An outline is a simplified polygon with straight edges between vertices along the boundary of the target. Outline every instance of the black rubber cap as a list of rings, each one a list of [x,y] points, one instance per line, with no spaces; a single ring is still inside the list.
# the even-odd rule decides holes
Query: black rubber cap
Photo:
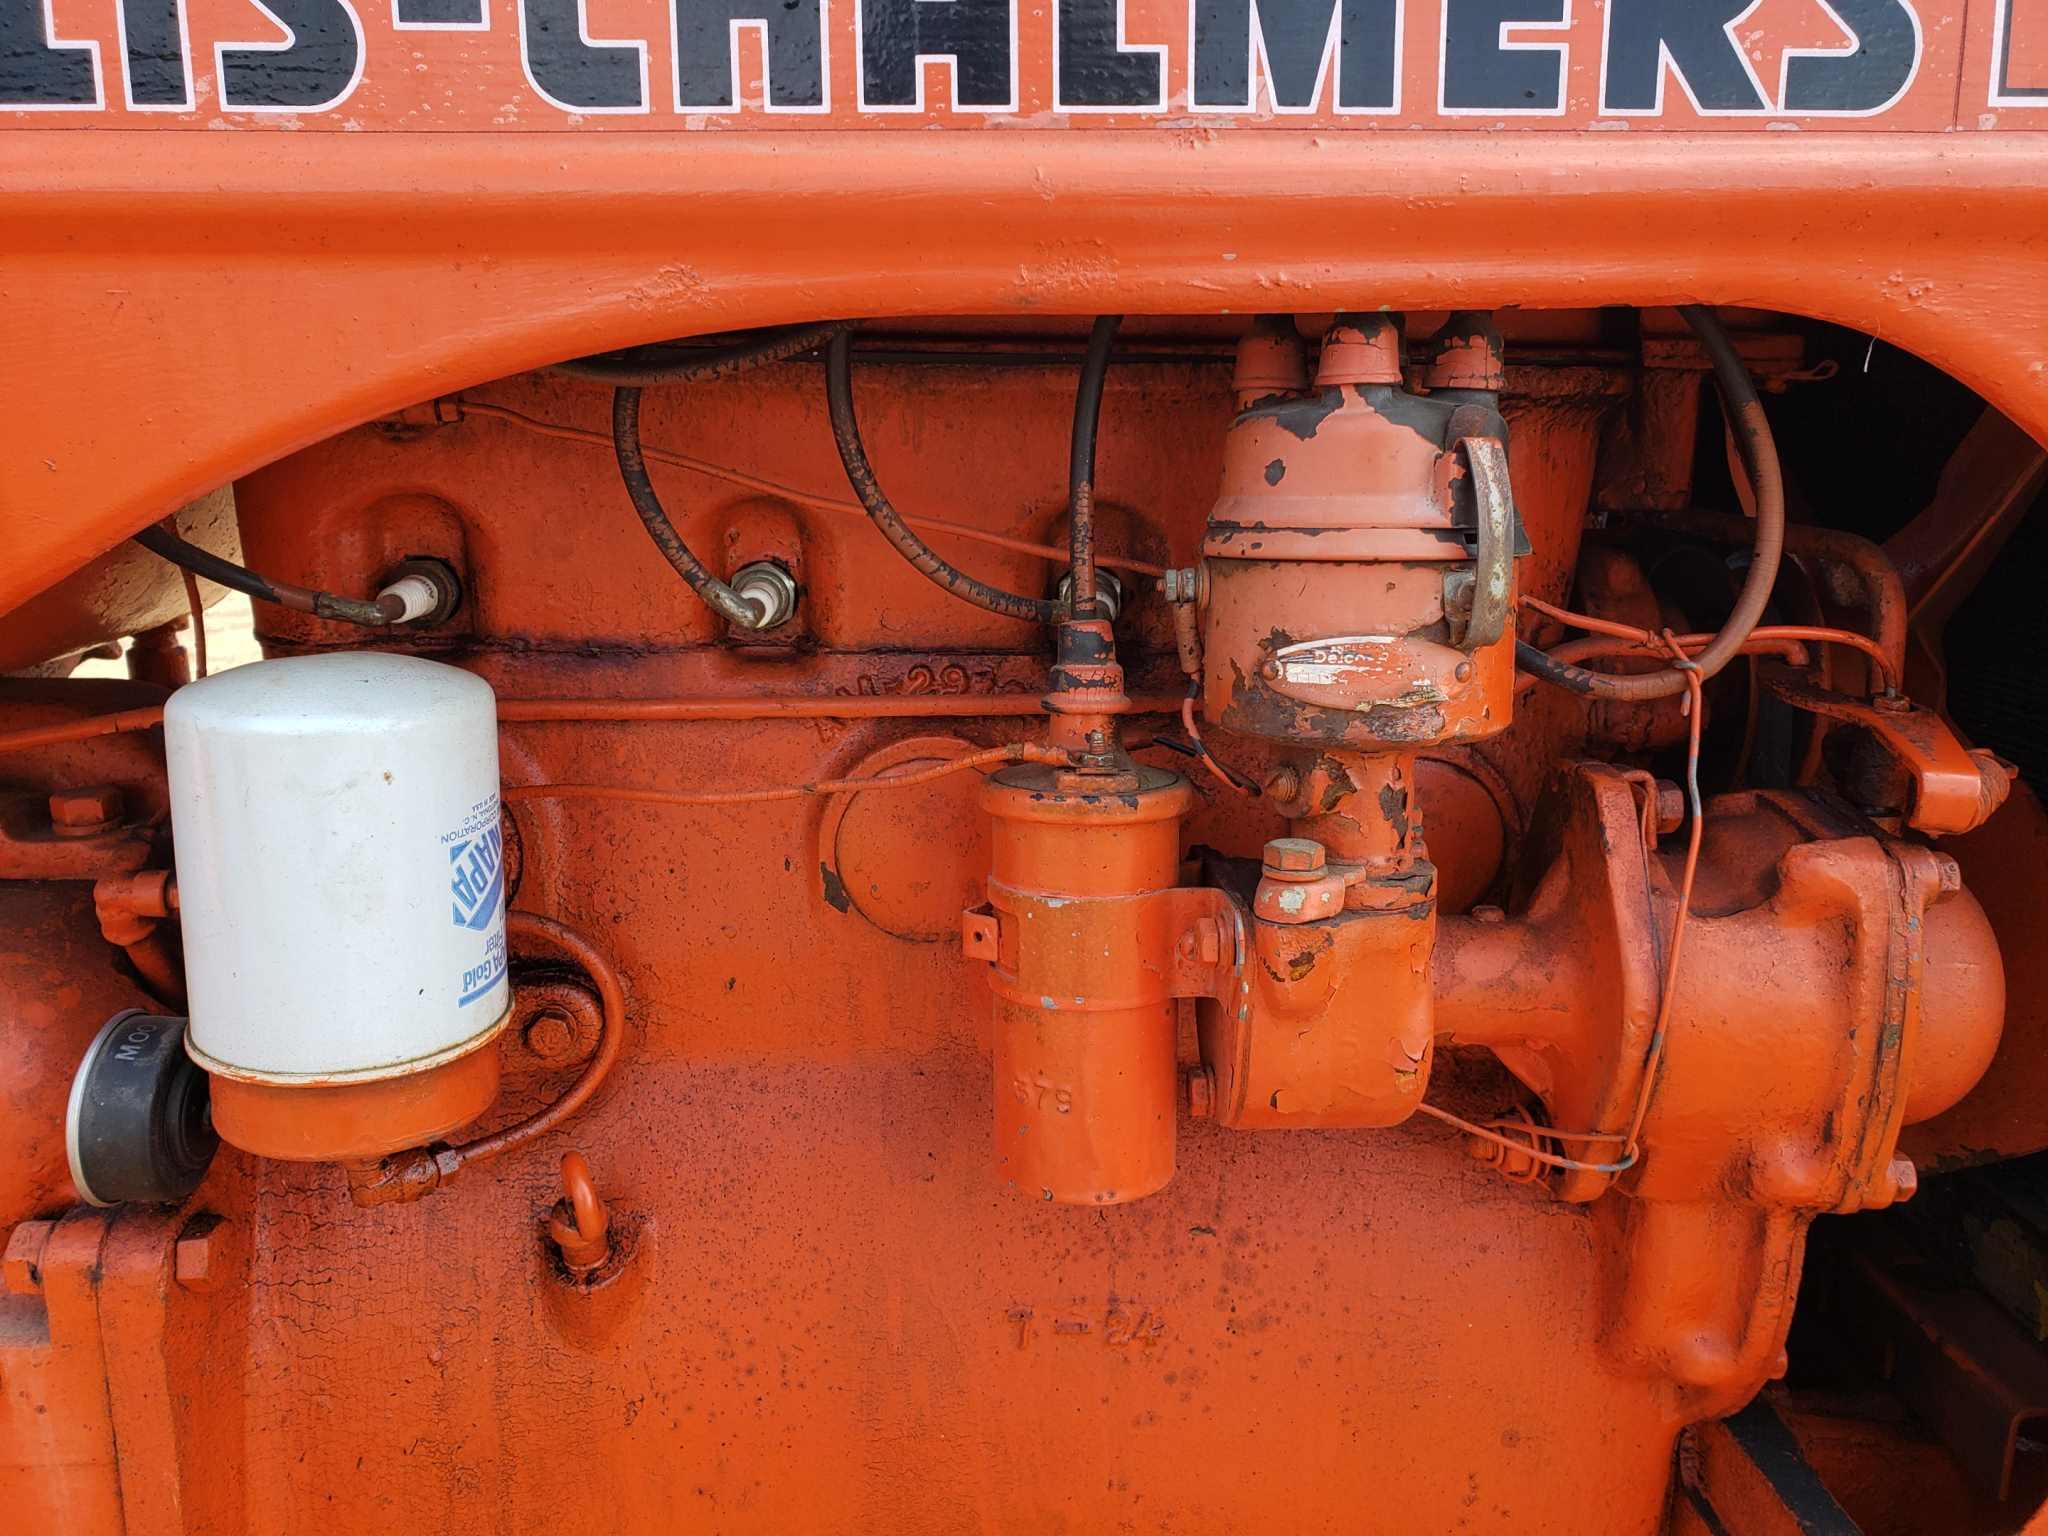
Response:
[[[81,1198],[96,1207],[131,1202],[176,1203],[188,1196],[202,1180],[220,1143],[211,1121],[208,1077],[183,1050],[186,1020],[128,1010],[114,1016],[99,1032],[77,1070],[71,1089],[66,1127],[71,1176]]]

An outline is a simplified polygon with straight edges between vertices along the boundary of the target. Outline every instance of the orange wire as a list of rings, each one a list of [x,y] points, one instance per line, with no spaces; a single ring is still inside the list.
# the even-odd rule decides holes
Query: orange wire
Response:
[[[1482,1127],[1425,1102],[1417,1107],[1436,1119],[1549,1167],[1617,1175],[1635,1166],[1641,1157],[1640,1134],[1648,1111],[1676,997],[1676,986],[1703,836],[1703,807],[1698,780],[1704,707],[1701,677],[1684,648],[1684,639],[1667,629],[1659,635],[1597,620],[1600,632],[1622,639],[1664,646],[1674,665],[1683,669],[1687,692],[1688,739],[1686,776],[1690,815],[1689,838],[1655,1024],[1643,1067],[1640,1086],[1625,1139],[1609,1132],[1568,1133],[1537,1126],[1524,1134],[1564,1143],[1622,1140],[1625,1152],[1619,1162],[1599,1164],[1550,1153]],[[1582,628],[1590,626],[1581,617],[1525,597],[1530,606]],[[1652,812],[1646,808],[1644,821],[1647,830]],[[1630,774],[1631,783],[1644,776]]]
[[[1687,789],[1691,812],[1689,836],[1657,1018],[1626,1143],[1631,1160],[1640,1152],[1638,1140],[1649,1106],[1675,1000],[1677,979],[1703,834],[1703,809],[1698,782],[1698,767],[1701,747],[1703,696],[1700,679],[1668,630],[1664,634],[1676,664],[1689,668],[1685,672],[1688,694],[1688,738]]]
[[[1194,696],[1191,691],[1182,701],[1181,716],[1184,728],[1201,761],[1208,770],[1224,787],[1243,797],[1250,798],[1255,792],[1231,777],[1213,757],[1201,737],[1194,713]]]
[[[500,722],[673,722],[766,719],[979,718],[1045,714],[1047,706],[1034,695],[868,695],[761,695],[691,696],[664,699],[502,698],[497,702]],[[160,705],[140,709],[0,733],[0,754],[155,728],[163,722]],[[1125,715],[1168,714],[1174,709],[1173,695],[1136,695],[1108,712]]]
[[[1577,613],[1549,603],[1532,595],[1524,594],[1519,599],[1520,604],[1557,621],[1588,632],[1630,641],[1654,643],[1655,637],[1637,627]]]
[[[1594,1163],[1544,1151],[1526,1140],[1515,1140],[1423,1101],[1417,1106],[1420,1111],[1469,1135],[1477,1137],[1531,1159],[1541,1165],[1571,1171],[1585,1171],[1611,1174],[1625,1171],[1634,1165],[1635,1155],[1631,1150],[1622,1161],[1611,1163]],[[1613,1141],[1620,1138],[1612,1133],[1565,1133],[1546,1127],[1531,1125],[1529,1133],[1542,1139],[1560,1142]]]
[[[1745,643],[1800,642],[1843,645],[1859,650],[1872,660],[1887,691],[1896,691],[1900,683],[1887,656],[1875,640],[1857,632],[1833,627],[1800,625],[1761,625],[1752,630]],[[1522,605],[1569,626],[1647,649],[1663,645],[1661,637],[1640,628],[1575,612],[1526,594],[1520,600]],[[1689,649],[1701,648],[1716,636],[1676,636],[1676,643]]]
[[[79,741],[107,735],[153,729],[162,723],[163,711],[162,706],[151,706],[44,726],[23,728],[0,733],[0,753]]]
[[[1043,745],[1023,742],[967,754],[931,768],[900,774],[818,781],[814,783],[749,790],[715,791],[684,791],[574,783],[547,783],[507,787],[502,794],[506,801],[530,799],[610,799],[624,802],[682,806],[712,806],[777,802],[820,794],[913,787],[965,770],[1006,763],[1036,763],[1065,766],[1071,761],[1066,751]]]
[[[648,446],[642,449],[646,458],[753,489],[814,508],[836,512],[867,520],[866,510],[856,503],[817,495],[768,479],[670,450]],[[459,414],[499,420],[543,436],[611,449],[613,440],[605,433],[545,421],[501,405],[457,399],[453,403]],[[937,518],[905,515],[905,523],[1019,553],[1029,554],[1065,565],[1069,552],[1057,547],[1020,539]],[[1166,568],[1124,557],[1097,554],[1096,564],[1154,578],[1164,576]]]

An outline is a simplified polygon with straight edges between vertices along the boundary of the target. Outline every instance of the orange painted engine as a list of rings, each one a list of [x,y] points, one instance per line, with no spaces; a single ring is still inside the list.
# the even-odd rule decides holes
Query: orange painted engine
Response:
[[[1987,1431],[1932,1364],[1984,1335],[1926,1322],[1878,1370],[1935,1430],[1849,1441],[1820,1410],[1833,1350],[1939,1308],[1858,1238],[1803,1274],[1810,1231],[1906,1232],[1881,1217],[1935,1170],[2048,1145],[2002,1041],[2041,812],[2004,758],[1963,742],[1907,622],[1977,548],[1953,506],[1901,530],[1815,517],[1790,484],[1828,430],[1798,392],[1836,387],[1804,354],[1844,338],[1785,318],[1696,309],[1131,320],[822,325],[591,358],[426,402],[289,454],[149,535],[130,622],[79,634],[74,605],[0,621],[8,663],[51,675],[0,680],[0,1230],[0,1487],[31,1529],[59,1531],[1842,1531],[1882,1513],[1900,1530],[2010,1530],[2036,1473],[2010,1393],[1995,1489],[1970,1480]],[[173,634],[190,593],[249,592],[264,659],[195,682]],[[134,629],[127,682],[68,677],[83,647]]]

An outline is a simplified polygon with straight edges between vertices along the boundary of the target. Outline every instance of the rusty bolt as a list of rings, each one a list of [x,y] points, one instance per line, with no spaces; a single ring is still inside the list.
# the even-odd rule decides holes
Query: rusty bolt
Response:
[[[1487,903],[1473,906],[1468,914],[1472,920],[1484,924],[1497,924],[1505,922],[1507,916],[1503,908]]]
[[[1324,846],[1313,839],[1284,837],[1270,840],[1265,845],[1263,859],[1264,873],[1279,878],[1311,879],[1325,869],[1326,857]]]
[[[1659,780],[1656,786],[1655,824],[1658,835],[1668,835],[1678,830],[1685,820],[1687,803],[1684,791],[1675,783]]]
[[[1197,1066],[1188,1072],[1186,1078],[1187,1103],[1190,1117],[1196,1119],[1206,1119],[1211,1117],[1214,1111],[1215,1081],[1213,1071],[1205,1066]]]
[[[521,1038],[525,1048],[542,1061],[555,1062],[566,1060],[573,1052],[576,1041],[572,1023],[564,1013],[549,1008],[540,1012],[526,1025]]]
[[[48,805],[52,826],[60,836],[87,836],[104,831],[118,823],[124,811],[124,796],[119,786],[98,785],[58,791],[50,795]]]
[[[1264,781],[1263,790],[1267,799],[1278,802],[1291,802],[1301,794],[1301,777],[1299,771],[1291,765],[1281,765]]]
[[[1887,1181],[1893,1189],[1893,1200],[1898,1201],[1910,1200],[1917,1192],[1917,1168],[1910,1158],[1899,1156],[1891,1159],[1887,1172]]]
[[[219,1285],[225,1266],[222,1253],[221,1221],[217,1217],[200,1216],[187,1226],[176,1241],[174,1255],[174,1276],[180,1287],[197,1292],[213,1291]]]
[[[31,1295],[40,1293],[43,1287],[41,1269],[44,1252],[56,1223],[45,1221],[23,1221],[13,1228],[0,1261],[0,1280],[8,1294]]]
[[[1208,965],[1215,965],[1220,960],[1221,940],[1217,922],[1212,918],[1197,918],[1182,936],[1181,947],[1186,955]]]

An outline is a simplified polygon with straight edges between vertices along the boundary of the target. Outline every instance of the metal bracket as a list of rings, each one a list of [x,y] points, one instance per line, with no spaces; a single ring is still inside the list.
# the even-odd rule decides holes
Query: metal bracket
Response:
[[[1474,590],[1463,642],[1465,650],[1478,650],[1499,640],[1505,632],[1512,604],[1512,568],[1515,550],[1513,501],[1505,448],[1496,438],[1477,436],[1460,437],[1455,448],[1463,457],[1473,484],[1477,516]]]
[[[1771,693],[1794,708],[1869,730],[1912,779],[1914,790],[1907,824],[1930,835],[1960,834],[1981,826],[2005,799],[2009,784],[2001,771],[1998,782],[1987,782],[1986,771],[1992,761],[1967,749],[1938,713],[1900,700],[1891,708],[1826,690],[1788,671],[1767,668],[1762,679]]]

